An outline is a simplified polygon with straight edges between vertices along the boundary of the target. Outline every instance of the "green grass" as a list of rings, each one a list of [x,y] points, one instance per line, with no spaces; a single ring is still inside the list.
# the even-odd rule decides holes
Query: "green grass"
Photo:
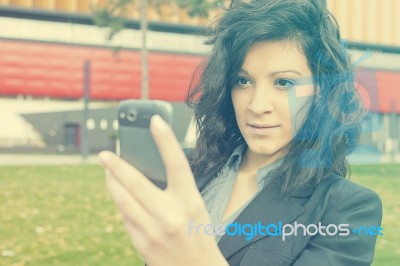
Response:
[[[352,175],[351,180],[365,186],[378,193],[382,201],[383,207],[383,219],[382,223],[383,231],[383,236],[378,236],[375,255],[375,259],[373,265],[378,266],[394,266],[399,265],[400,259],[400,164],[383,164],[379,165],[356,165],[352,166]]]
[[[125,232],[119,215],[106,190],[104,179],[104,174],[100,166],[92,165],[84,166],[48,166],[26,167],[0,167],[0,265],[124,265],[143,265],[133,248],[128,237]],[[3,256],[6,250],[11,251],[15,256]]]
[[[109,196],[105,186],[103,172],[100,166],[94,165],[83,165],[81,166],[50,166],[0,167],[0,265],[31,265],[35,266],[52,265],[143,265],[123,228],[120,217]],[[384,210],[383,222],[384,236],[379,236],[377,242],[374,266],[398,265],[400,258],[400,165],[354,165],[352,169],[352,180],[377,192],[382,199]]]

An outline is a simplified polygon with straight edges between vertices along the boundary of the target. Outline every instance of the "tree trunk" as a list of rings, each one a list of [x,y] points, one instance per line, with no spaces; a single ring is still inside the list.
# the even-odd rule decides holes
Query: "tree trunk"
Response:
[[[147,46],[147,42],[146,38],[147,32],[147,0],[142,0],[141,3],[141,26],[142,38],[141,59],[141,71],[142,75],[141,92],[141,98],[143,99],[147,99],[149,98],[148,87],[149,82],[148,79],[148,67]]]

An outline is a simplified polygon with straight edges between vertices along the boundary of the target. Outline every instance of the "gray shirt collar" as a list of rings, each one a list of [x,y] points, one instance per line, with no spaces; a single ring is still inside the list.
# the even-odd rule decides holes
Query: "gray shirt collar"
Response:
[[[267,175],[270,171],[275,169],[282,165],[283,161],[284,161],[285,157],[283,157],[276,160],[276,161],[261,167],[257,170],[257,184],[259,191],[266,185],[266,180]],[[224,167],[228,166],[234,169],[235,172],[238,172],[239,166],[243,157],[244,153],[245,152],[247,148],[247,143],[243,143],[241,144],[235,148]]]

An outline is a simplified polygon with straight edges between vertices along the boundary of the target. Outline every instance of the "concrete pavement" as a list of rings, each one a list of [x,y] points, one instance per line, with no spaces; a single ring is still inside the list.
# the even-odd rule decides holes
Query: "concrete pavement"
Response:
[[[12,165],[16,166],[29,165],[68,165],[91,164],[98,164],[97,156],[93,155],[89,156],[85,161],[80,155],[47,155],[25,154],[0,154],[0,166]]]
[[[68,165],[91,164],[99,164],[97,157],[97,155],[91,155],[85,160],[79,155],[51,154],[52,155],[32,154],[0,154],[0,166],[12,165],[16,166],[27,165]],[[400,153],[394,156],[388,155],[382,155],[362,153],[356,153],[348,157],[350,164],[367,164],[390,163],[400,163]]]

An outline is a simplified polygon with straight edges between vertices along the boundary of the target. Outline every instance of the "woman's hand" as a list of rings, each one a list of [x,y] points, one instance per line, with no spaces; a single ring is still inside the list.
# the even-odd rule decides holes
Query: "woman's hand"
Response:
[[[141,172],[111,152],[102,151],[99,155],[100,161],[106,170],[106,182],[111,195],[122,214],[123,221],[134,246],[144,259],[147,265],[154,266],[160,265],[165,266],[172,265],[176,266],[199,265],[228,265],[217,245],[213,235],[207,235],[203,233],[189,232],[189,221],[196,225],[203,224],[203,226],[211,222],[203,200],[198,190],[188,162],[182,150],[171,129],[158,115],[152,117],[150,129],[159,150],[165,166],[168,185],[165,190],[161,190],[145,177]]]

